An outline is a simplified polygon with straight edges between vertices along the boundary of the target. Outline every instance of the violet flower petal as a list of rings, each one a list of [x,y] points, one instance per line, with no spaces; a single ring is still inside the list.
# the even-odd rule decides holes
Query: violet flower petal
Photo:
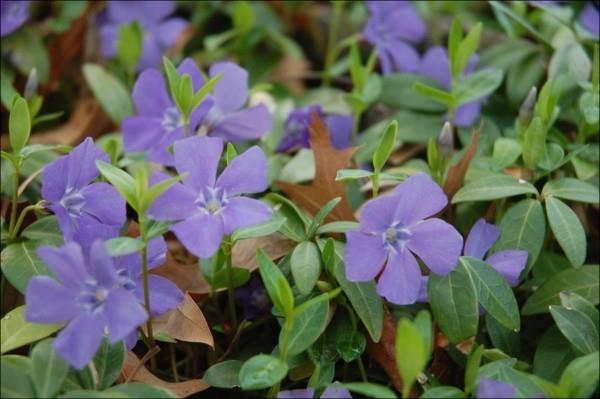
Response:
[[[223,143],[221,139],[212,137],[202,136],[194,136],[189,138],[175,142],[174,146],[175,162],[176,169],[180,175],[188,171],[188,176],[184,178],[184,185],[191,187],[197,192],[201,192],[206,187],[214,187],[217,169],[223,148]],[[248,171],[253,169],[246,169],[244,172],[247,178]]]
[[[227,113],[231,113],[240,109],[246,101],[248,96],[248,75],[247,71],[236,64],[231,62],[219,62],[214,64],[210,67],[209,74],[211,78],[215,76],[219,73],[222,73],[222,77],[216,85],[214,89],[214,94],[215,102],[222,112]]]
[[[0,36],[5,36],[16,30],[25,23],[29,15],[29,8],[32,1],[18,0],[4,0],[0,2]]]
[[[70,322],[58,335],[53,345],[54,348],[59,355],[70,364],[77,369],[81,369],[91,361],[101,343],[105,322],[104,316],[102,312],[84,312]]]
[[[140,58],[136,67],[138,71],[142,71],[149,68],[158,68],[162,64],[162,60],[163,50],[159,45],[156,38],[147,36],[144,36],[143,46]]]
[[[190,217],[198,212],[198,207],[195,203],[197,198],[197,194],[191,187],[176,183],[165,191],[162,195],[157,198],[150,207],[147,213],[149,218],[160,221],[179,220],[185,219]],[[162,174],[159,181],[165,180],[169,176]]]
[[[82,143],[77,146],[65,157],[68,163],[67,170],[67,188],[71,187],[78,189],[83,187],[99,176],[99,172],[96,166],[95,162],[99,160],[110,163],[110,159],[107,154],[98,148],[89,136]]]
[[[501,399],[505,398],[507,399],[515,397],[516,392],[514,387],[510,384],[498,381],[493,380],[488,378],[483,377],[480,378],[477,396],[478,399],[483,399],[490,398]]]
[[[98,240],[92,244],[89,254],[88,262],[90,275],[96,279],[100,285],[106,288],[109,288],[114,286],[117,280],[117,276],[113,260],[108,254],[104,241]]]
[[[109,341],[113,344],[125,338],[140,325],[147,320],[148,316],[144,308],[134,295],[133,293],[124,288],[120,288],[110,292],[104,304],[104,312],[108,328],[108,333]]]
[[[353,117],[349,115],[331,115],[325,118],[325,122],[330,133],[330,141],[335,148],[339,150],[344,149],[350,146],[351,137],[353,126]]]
[[[589,1],[586,5],[579,16],[579,21],[583,27],[597,37],[600,36],[600,17],[598,8],[595,7],[593,2]]]
[[[209,135],[220,137],[228,141],[241,141],[255,139],[259,139],[272,129],[272,115],[266,106],[261,104],[256,106],[241,110],[224,116],[223,120],[211,127],[209,130]]]
[[[209,258],[218,250],[224,233],[223,228],[222,219],[217,216],[204,214],[200,214],[191,218],[176,224],[170,228],[173,231],[181,243],[193,254],[201,258]]]
[[[55,280],[47,276],[38,276],[29,280],[26,291],[25,300],[26,305],[25,310],[25,319],[31,322],[40,323],[61,323],[70,320],[77,315],[79,310],[75,302],[78,292],[75,288],[71,288],[60,284]]]
[[[85,260],[82,252],[80,246],[72,242],[68,242],[63,246],[58,248],[47,246],[39,247],[36,253],[58,279],[66,286],[72,288],[78,288],[81,282],[86,280],[89,276],[85,266]]]
[[[120,226],[126,221],[126,206],[125,201],[112,185],[102,182],[91,184],[83,188],[80,192],[86,201],[82,209],[84,212],[92,216],[102,223],[112,225]]]
[[[399,305],[415,304],[419,294],[421,282],[421,274],[420,269],[416,260],[407,249],[398,253],[391,253],[383,272],[379,278],[377,284],[377,293],[392,303]]]
[[[395,188],[394,195],[399,197],[394,220],[399,222],[407,226],[415,222],[435,214],[444,209],[447,203],[447,198],[441,187],[434,182],[429,176],[423,173],[418,173],[408,178]]]
[[[179,36],[184,29],[188,26],[188,22],[182,18],[170,18],[158,24],[157,26],[150,30],[151,34],[155,35],[158,43],[162,48],[168,48],[175,44]]]
[[[323,392],[320,397],[320,399],[351,399],[352,397],[348,389],[345,388],[335,381],[334,383],[328,386]]]
[[[472,102],[466,103],[458,107],[455,112],[454,121],[455,125],[459,127],[469,127],[473,125],[478,119],[480,115],[481,109],[481,101],[477,100]]]
[[[369,233],[376,233],[383,234],[393,223],[395,214],[399,204],[399,197],[395,195],[386,195],[370,200],[364,204],[360,212],[360,227],[361,231]],[[379,238],[382,239],[381,235]]]
[[[497,240],[499,238],[500,232],[499,228],[492,224],[487,223],[483,218],[480,218],[472,227],[465,241],[464,255],[473,257],[479,259],[483,259],[485,254]]]
[[[312,399],[314,395],[314,388],[306,388],[308,389],[303,389],[285,390],[278,392],[277,397],[279,399]]]
[[[235,196],[244,193],[256,193],[264,191],[268,188],[267,169],[267,159],[262,149],[257,146],[254,146],[239,155],[226,167],[217,180],[216,186],[223,189],[228,197]]]
[[[443,276],[451,272],[456,266],[463,247],[463,239],[459,232],[451,225],[440,219],[434,218],[425,220],[410,227],[411,238],[408,242],[409,249],[418,255],[421,260],[425,263],[427,267],[437,274]]]
[[[256,199],[241,197],[229,198],[227,205],[222,210],[220,214],[223,220],[224,234],[228,235],[231,234],[238,229],[259,224],[265,222],[271,218],[272,214],[271,208],[270,208],[264,203]]]
[[[507,281],[511,287],[516,287],[519,283],[519,278],[527,263],[528,255],[528,251],[518,250],[502,250],[504,251],[499,251],[493,254],[486,259],[486,262],[499,272]]]
[[[151,150],[162,137],[166,133],[162,125],[162,119],[155,116],[135,115],[125,118],[122,122],[121,126],[123,139],[123,144],[126,152],[139,152]]]
[[[186,58],[178,65],[177,71],[181,74],[189,74],[192,81],[192,86],[194,91],[198,91],[202,87],[204,83],[204,79],[195,61],[190,58]]]
[[[382,237],[363,233],[358,231],[351,231],[346,233],[347,242],[345,248],[344,256],[347,278],[351,281],[369,281],[376,277],[380,271],[387,257],[387,252],[384,246]]]
[[[419,69],[420,59],[418,52],[410,45],[401,41],[399,41],[392,44],[385,45],[385,49],[391,58],[394,66],[394,71],[405,73],[413,73]]]
[[[155,275],[150,275],[148,280],[150,292],[150,304],[152,315],[157,316],[177,307],[184,299],[184,294],[173,282],[163,277]],[[143,287],[141,287],[142,293],[143,295]],[[139,283],[143,283],[141,279]]]

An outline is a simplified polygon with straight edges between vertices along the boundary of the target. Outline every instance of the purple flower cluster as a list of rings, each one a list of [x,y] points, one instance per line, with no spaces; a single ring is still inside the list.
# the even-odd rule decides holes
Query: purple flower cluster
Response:
[[[462,237],[456,229],[441,219],[430,217],[441,211],[447,205],[447,198],[440,187],[426,174],[420,173],[408,178],[396,188],[392,194],[369,201],[362,207],[359,230],[346,233],[347,241],[344,256],[347,276],[350,281],[369,281],[378,276],[377,292],[393,304],[411,304],[417,301],[422,283],[421,271],[413,253],[419,256],[426,266],[436,274],[445,275],[449,273],[456,267],[463,243]]]
[[[31,1],[27,0],[2,0],[0,3],[0,36],[5,36],[13,32],[21,26],[28,18]]]
[[[255,146],[236,157],[217,178],[217,171],[223,148],[222,139],[203,136],[196,136],[174,142],[174,156],[175,168],[179,174],[189,173],[182,184],[175,184],[153,203],[148,213],[149,217],[156,220],[179,221],[170,228],[179,240],[191,253],[202,258],[211,257],[218,249],[224,235],[230,235],[237,229],[265,222],[271,217],[271,209],[261,201],[240,196],[244,193],[256,193],[264,191],[268,187],[266,156],[260,148]]]
[[[205,134],[222,138],[229,141],[258,139],[271,130],[272,117],[268,109],[263,105],[244,108],[248,95],[248,74],[244,69],[231,62],[220,62],[211,66],[208,76],[213,77],[221,72],[222,77],[215,87],[213,95],[209,96],[192,112],[189,122],[188,131],[193,134],[198,130]],[[148,69],[141,74],[134,85],[132,96],[138,114],[127,118],[122,123],[124,145],[126,152],[148,152],[148,161],[173,166],[173,155],[167,150],[174,142],[184,138],[184,122],[183,117],[170,97],[165,80],[157,69]],[[200,90],[205,81],[195,62],[188,58],[179,65],[178,70],[179,74],[189,74],[194,91]]]
[[[312,105],[306,107],[293,110],[288,116],[284,124],[284,133],[277,149],[278,152],[286,152],[298,148],[310,148],[310,134],[309,129],[312,113],[316,112],[322,120],[323,119],[328,128],[333,146],[338,149],[343,149],[349,146],[350,142],[353,124],[353,118],[349,115],[331,115],[325,116],[320,105]]]
[[[169,17],[175,10],[175,3],[171,1],[156,1],[108,1],[106,11],[99,16],[101,49],[104,56],[110,58],[115,57],[119,29],[121,25],[127,24],[137,21],[141,28],[143,35],[143,44],[142,53],[137,66],[138,72],[147,68],[157,67],[161,65],[163,53],[175,43],[180,33],[185,29],[188,24],[186,20],[176,17]]]

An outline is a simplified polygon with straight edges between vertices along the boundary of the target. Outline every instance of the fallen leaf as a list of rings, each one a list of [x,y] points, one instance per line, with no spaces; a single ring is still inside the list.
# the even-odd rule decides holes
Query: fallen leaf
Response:
[[[186,294],[183,302],[177,308],[158,317],[154,318],[152,323],[155,333],[164,333],[175,339],[182,341],[204,343],[214,349],[214,340],[211,331],[201,310],[189,294]]]
[[[286,87],[292,94],[297,95],[301,94],[305,88],[304,81],[310,72],[311,64],[304,58],[295,58],[291,56],[284,56],[270,75],[269,81],[273,83],[279,83]]]
[[[152,270],[151,273],[159,275],[168,279],[174,283],[184,292],[188,292],[198,294],[206,294],[210,291],[210,287],[202,275],[199,266],[197,262],[190,264],[183,264],[176,261],[170,251],[168,251],[165,264]]]
[[[167,382],[157,377],[153,374],[144,366],[141,366],[130,381],[135,382],[139,382],[148,384],[154,386],[165,388],[169,390],[179,397],[183,398],[208,389],[210,386],[201,379],[194,379],[176,383]],[[125,382],[136,369],[139,363],[138,357],[132,352],[128,352],[126,356],[125,363],[118,381],[121,383]]]
[[[528,181],[532,181],[534,177],[534,175],[532,171],[528,169],[524,168],[516,167],[512,167],[510,168],[505,168],[504,171],[505,173],[510,175],[517,179],[520,179]]]
[[[448,171],[446,180],[443,188],[450,202],[452,198],[464,183],[464,179],[471,161],[475,154],[476,153],[481,127],[475,130],[472,136],[471,142],[469,146],[458,163],[450,167]]]
[[[346,193],[346,188],[343,183],[335,180],[337,171],[347,167],[356,147],[347,148],[343,150],[338,150],[331,144],[327,128],[316,112],[312,112],[310,130],[310,140],[315,160],[315,177],[312,183],[308,185],[301,185],[278,181],[277,184],[288,197],[302,208],[314,215],[329,201],[337,197],[343,198],[327,217],[325,221],[355,220]]]
[[[275,233],[270,235],[262,237],[252,238],[237,241],[232,248],[232,262],[233,266],[247,269],[253,271],[258,269],[258,263],[256,257],[257,250],[261,249],[270,259],[275,260],[280,259],[292,251],[296,243],[279,233]]]

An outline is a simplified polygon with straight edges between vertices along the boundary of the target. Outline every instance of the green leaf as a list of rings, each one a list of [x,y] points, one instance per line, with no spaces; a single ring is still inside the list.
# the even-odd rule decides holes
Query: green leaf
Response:
[[[299,354],[310,347],[318,338],[325,329],[329,310],[328,294],[322,294],[301,305],[301,306],[294,310],[292,325],[287,343],[287,353],[292,356]],[[284,338],[285,332],[282,330],[279,337],[279,346],[282,350],[286,343]]]
[[[63,324],[40,324],[30,323],[25,320],[24,315],[25,306],[23,305],[12,310],[3,317],[0,321],[0,352],[4,353],[39,340],[52,334],[61,328]]]
[[[309,294],[312,290],[318,279],[321,271],[320,258],[320,253],[316,244],[308,240],[297,245],[293,251],[290,259],[291,271],[297,286],[301,294]]]
[[[336,181],[349,181],[361,179],[371,177],[373,174],[373,172],[359,169],[339,169],[336,174]]]
[[[271,204],[274,210],[280,217],[284,217],[286,221],[279,231],[287,237],[297,242],[303,241],[307,239],[306,233],[309,223],[309,221],[305,214],[290,200],[278,194],[270,193],[263,198]]]
[[[579,269],[569,269],[562,271],[550,278],[529,297],[522,308],[522,315],[530,315],[548,312],[551,305],[560,305],[559,293],[562,291],[568,291],[576,293],[596,305],[600,303],[599,292],[599,267],[595,265],[593,266],[584,266]]]
[[[459,259],[461,263],[469,273],[474,283],[477,293],[478,301],[488,313],[507,328],[516,331],[520,330],[520,321],[518,305],[511,288],[501,274],[488,264],[478,259],[466,256],[464,256]]]
[[[533,365],[533,372],[537,375],[550,381],[557,382],[566,366],[578,355],[572,347],[572,346],[556,326],[552,326],[546,332],[538,343],[535,353]]]
[[[543,169],[549,172],[558,169],[563,164],[564,156],[564,151],[562,147],[558,144],[554,143],[546,143],[545,147],[545,151],[543,159],[538,163],[538,168]]]
[[[103,337],[101,344],[96,353],[92,361],[95,367],[96,375],[91,375],[89,366],[78,372],[80,379],[85,382],[84,387],[92,389],[106,389],[114,383],[119,375],[124,365],[126,352],[124,342],[120,341],[111,345],[106,337]]]
[[[600,195],[598,187],[583,181],[573,178],[567,178],[569,177],[548,181],[545,185],[542,191],[542,197],[555,197],[563,199],[593,204],[599,202]]]
[[[416,82],[413,86],[413,90],[422,95],[446,106],[449,107],[453,105],[456,99],[449,93],[443,90],[424,84],[420,82]]]
[[[488,313],[485,317],[487,331],[493,346],[497,348],[511,356],[516,357],[520,354],[520,337],[515,331],[507,328],[501,324],[493,317]]]
[[[398,136],[398,125],[397,121],[393,120],[386,128],[373,155],[373,165],[375,171],[381,171],[392,152],[396,144]]]
[[[542,207],[539,201],[532,199],[524,199],[508,209],[501,221],[499,226],[500,230],[500,237],[494,247],[494,251],[512,249],[521,249],[528,251],[528,268],[532,267],[536,261],[544,242],[546,227],[546,221]]]
[[[237,34],[241,36],[246,34],[252,27],[255,21],[255,15],[253,7],[246,1],[240,1],[232,4],[232,16],[234,29],[236,30]]]
[[[145,213],[158,197],[168,189],[174,185],[179,181],[183,180],[187,176],[188,172],[185,172],[176,176],[166,179],[154,184],[146,189],[146,187],[143,187],[142,191],[144,194],[139,206],[141,212]],[[146,181],[144,181],[144,185],[148,185]]]
[[[415,82],[420,82],[428,86],[436,87],[440,83],[432,79],[415,74],[399,73],[393,73],[382,77],[382,89],[378,101],[389,107],[397,109],[404,109],[420,111],[435,112],[442,112],[446,109],[443,105],[420,95],[414,95],[413,86]]]
[[[27,102],[25,99],[19,96],[13,103],[10,111],[9,120],[9,138],[11,146],[14,152],[18,153],[28,142],[31,130],[31,119]]]
[[[561,306],[550,306],[550,312],[556,323],[558,328],[574,347],[581,352],[587,354],[598,351],[598,342],[600,338],[597,325],[584,313],[575,309],[571,309]]]
[[[36,344],[31,353],[31,374],[38,397],[52,397],[57,393],[66,377],[69,370],[69,365],[58,356],[52,345],[54,339],[47,339]]]
[[[444,277],[433,274],[430,275],[428,288],[428,292],[430,303],[434,318],[438,323],[442,331],[452,343],[458,343],[476,334],[478,325],[478,308],[476,287],[469,272],[463,262],[460,262],[458,266],[450,273]]]
[[[53,215],[40,218],[28,226],[21,232],[21,236],[37,242],[58,247],[64,245],[64,239],[58,224],[56,216]]]
[[[307,230],[307,236],[311,238],[314,236],[318,228],[330,213],[337,205],[341,201],[341,197],[336,197],[329,201],[318,211],[310,225]]]
[[[117,59],[125,66],[128,71],[135,72],[138,61],[142,53],[143,43],[143,33],[139,24],[136,20],[132,22],[133,23],[120,25],[117,36],[116,49]]]
[[[356,230],[359,224],[356,222],[339,221],[341,222],[334,222],[328,223],[323,225],[318,228],[316,234],[319,235],[329,233],[344,233],[352,230]]]
[[[24,241],[18,243],[12,244],[6,247],[0,254],[1,262],[1,268],[3,273],[10,283],[20,292],[24,294],[29,281],[31,277],[40,275],[47,276],[52,276],[46,265],[39,259],[35,252],[37,249],[37,243],[29,241]]]
[[[549,41],[530,24],[528,20],[522,16],[518,14],[510,8],[505,5],[501,2],[497,1],[490,1],[490,5],[491,5],[495,14],[498,15],[500,14],[508,17],[525,29],[534,37],[540,42],[546,45],[550,46]]]
[[[500,85],[503,79],[503,72],[499,69],[485,69],[471,74],[457,83],[456,90],[456,99],[457,105],[461,105],[484,97],[495,91]]]
[[[294,297],[290,286],[280,269],[266,256],[262,250],[257,250],[257,258],[259,266],[259,271],[268,294],[277,310],[287,317],[293,313],[294,305]]]
[[[546,198],[546,212],[550,226],[555,237],[573,266],[578,267],[584,263],[586,256],[586,250],[587,244],[585,232],[578,217],[572,209],[561,201],[552,197]]]
[[[178,96],[174,99],[179,109],[184,116],[189,116],[191,112],[191,108],[193,99],[193,87],[191,77],[188,73],[181,75],[180,76],[178,92]]]
[[[589,301],[578,294],[566,291],[564,291],[559,294],[562,306],[570,310],[574,309],[581,312],[587,316],[592,322],[593,326],[598,326],[600,323],[600,315],[598,309]]]
[[[240,385],[239,379],[239,375],[243,362],[239,360],[228,360],[215,364],[207,369],[202,378],[206,383],[213,387],[220,388],[232,388]]]
[[[133,114],[133,105],[130,99],[128,90],[121,82],[101,66],[96,64],[87,63],[83,67],[83,73],[86,80],[91,89],[98,100],[102,108],[111,119],[120,126],[123,119],[128,116]]]
[[[179,97],[178,91],[180,84],[180,76],[172,62],[165,56],[163,56],[163,64],[169,85],[170,93],[172,98],[175,99]]]
[[[25,159],[32,155],[40,152],[53,151],[66,152],[71,151],[72,147],[67,145],[57,144],[52,145],[50,144],[31,144],[22,148],[20,152],[21,157]]]
[[[465,375],[464,380],[465,392],[470,393],[475,385],[477,378],[478,372],[481,362],[484,349],[485,349],[483,345],[479,345],[476,343],[474,343],[467,357],[467,361],[465,369]]]
[[[126,383],[124,384],[119,384],[106,390],[101,393],[103,395],[110,395],[106,397],[145,398],[179,398],[179,397],[166,388],[151,385],[144,383]]]
[[[255,390],[267,388],[274,385],[283,379],[287,375],[288,367],[286,363],[272,356],[259,354],[246,361],[241,368],[239,375],[240,385],[243,390]]]
[[[129,237],[117,237],[112,239],[105,241],[105,245],[109,255],[113,257],[126,255],[139,252],[144,248],[144,244],[141,240]]]
[[[232,236],[232,242],[249,238],[253,238],[267,236],[278,231],[285,223],[287,219],[284,217],[278,217],[276,218],[272,218],[266,222],[260,224],[247,227],[239,229],[234,232]]]
[[[461,202],[472,201],[485,201],[499,199],[524,194],[538,194],[535,187],[525,181],[516,179],[511,176],[502,174],[497,174],[493,175],[488,175],[472,181],[470,181],[457,192],[452,199],[453,204]]]
[[[366,340],[363,334],[357,331],[351,331],[349,334],[341,336],[336,342],[336,350],[340,357],[347,363],[349,363],[357,359],[361,356],[364,351],[366,347]]]
[[[561,376],[559,384],[562,390],[566,393],[565,397],[578,398],[586,398],[593,394],[597,388],[599,377],[599,367],[600,361],[598,351],[573,360],[567,367]]]
[[[545,153],[546,133],[542,120],[538,115],[532,121],[524,133],[523,152],[523,159],[526,165],[530,168],[536,167],[544,157]]]
[[[2,52],[5,54],[10,52],[11,58],[19,61],[11,63],[23,76],[28,76],[32,69],[36,69],[40,83],[44,84],[48,82],[50,69],[48,53],[44,44],[43,37],[33,26],[27,24],[10,35],[4,37],[2,43]]]
[[[402,318],[397,325],[396,338],[396,359],[398,367],[403,383],[403,388],[402,397],[408,397],[413,384],[426,365],[429,357],[427,351],[427,346],[418,330],[410,320]]]
[[[466,393],[459,389],[455,387],[451,386],[438,386],[426,390],[420,397],[422,399],[439,399],[446,398],[450,399],[461,398],[466,398]]]
[[[117,190],[126,201],[137,211],[139,210],[139,204],[135,189],[136,186],[135,179],[130,175],[124,171],[114,166],[99,160],[96,161],[96,165],[103,177],[107,179]]]
[[[452,22],[449,32],[448,37],[448,49],[449,65],[457,65],[457,55],[459,47],[463,39],[463,33],[462,29],[461,20],[457,17],[455,17]]]
[[[583,94],[580,98],[579,102],[579,106],[581,113],[582,113],[587,124],[592,125],[597,124],[600,119],[600,94],[588,91]]]
[[[366,282],[349,282],[346,276],[343,262],[338,257],[338,261],[335,267],[335,276],[340,286],[348,298],[354,309],[366,328],[374,342],[379,342],[382,333],[383,323],[383,304],[381,298],[377,293],[374,281]]]
[[[23,373],[19,368],[2,357],[0,360],[1,367],[1,375],[0,396],[3,398],[32,398],[36,397],[33,385],[28,375]]]
[[[357,42],[351,44],[350,50],[349,65],[352,82],[354,87],[357,92],[361,92],[363,90],[366,80],[366,72],[363,67]]]
[[[494,163],[497,168],[502,169],[511,165],[518,159],[522,152],[522,147],[519,141],[515,139],[511,138],[506,138],[502,137],[497,139],[494,143],[493,152],[493,159]]]
[[[233,288],[239,287],[245,284],[250,278],[250,272],[247,268],[233,267],[231,269],[231,284]],[[216,271],[212,278],[211,285],[213,289],[223,288],[227,288],[229,285],[229,272],[227,268],[223,268]]]
[[[470,61],[472,56],[478,48],[481,34],[483,27],[482,23],[478,22],[461,41],[456,52],[455,62],[451,65],[452,75],[456,80],[460,76]]]
[[[349,390],[349,391],[374,398],[395,398],[397,397],[394,392],[390,389],[384,386],[377,384],[365,382],[355,382],[353,383],[339,383],[340,386]]]

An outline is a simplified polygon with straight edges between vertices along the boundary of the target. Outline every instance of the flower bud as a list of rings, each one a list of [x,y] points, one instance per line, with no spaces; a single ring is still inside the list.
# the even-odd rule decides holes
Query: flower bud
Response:
[[[537,89],[534,85],[530,90],[526,98],[522,104],[519,111],[519,122],[523,124],[524,126],[528,125],[531,120],[533,112],[534,107],[537,99]]]
[[[37,95],[39,81],[36,67],[30,71],[25,87],[24,92],[24,99],[30,100]]]
[[[437,140],[438,151],[440,155],[444,157],[448,157],[452,153],[454,144],[453,131],[452,126],[450,122],[446,121]]]

